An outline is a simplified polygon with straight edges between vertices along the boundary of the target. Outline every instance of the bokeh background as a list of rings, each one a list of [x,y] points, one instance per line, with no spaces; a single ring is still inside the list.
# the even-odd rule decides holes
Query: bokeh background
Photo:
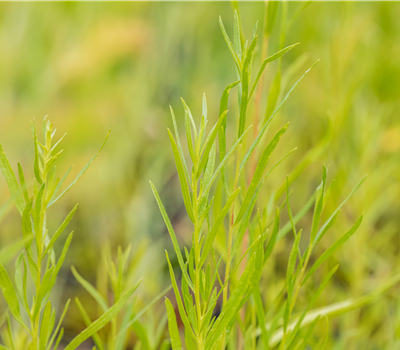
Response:
[[[82,290],[70,272],[69,266],[73,264],[87,280],[95,283],[101,252],[105,244],[113,252],[118,245],[125,247],[130,243],[137,261],[137,276],[145,277],[139,293],[144,303],[168,284],[164,253],[171,245],[148,182],[152,181],[159,189],[183,243],[189,241],[188,228],[166,129],[172,126],[168,105],[173,105],[179,123],[183,126],[183,111],[179,99],[183,97],[199,121],[202,95],[206,93],[210,119],[216,120],[220,96],[225,86],[235,80],[235,67],[219,29],[218,16],[222,17],[231,34],[233,11],[230,2],[185,2],[81,3],[0,3],[0,141],[15,169],[17,160],[24,166],[28,179],[33,177],[33,143],[30,132],[30,120],[37,119],[38,125],[46,114],[57,128],[58,136],[68,133],[63,142],[64,153],[58,166],[62,174],[72,164],[71,180],[99,148],[108,130],[113,130],[105,148],[82,179],[51,211],[55,227],[77,201],[81,205],[71,226],[76,232],[61,278],[60,301],[78,294],[90,310],[95,310],[94,302]],[[307,166],[293,183],[292,207],[295,212],[305,203],[320,180],[321,164],[329,164],[329,181],[336,180],[327,209],[332,211],[366,172],[369,178],[344,209],[338,226],[332,235],[340,235],[363,210],[365,221],[359,231],[335,257],[341,264],[334,287],[320,299],[321,305],[361,294],[392,275],[400,264],[400,190],[399,186],[400,174],[400,2],[311,2],[291,25],[285,43],[302,43],[283,58],[284,93],[318,57],[320,62],[299,85],[277,117],[271,131],[289,121],[290,127],[277,151],[277,158],[296,146],[298,150],[282,164],[264,187],[265,198],[281,184],[287,174],[305,158]],[[372,306],[333,320],[331,348],[376,349],[395,349],[398,331],[399,309],[398,293],[394,289]],[[250,36],[254,23],[259,20],[261,29],[264,18],[264,4],[260,2],[239,3],[242,24],[246,35]],[[2,219],[0,241],[3,245],[20,235],[18,213],[12,208]],[[273,265],[266,269],[273,275],[284,269],[290,244],[283,240],[279,245]],[[73,337],[83,325],[73,306],[66,324],[66,339]],[[279,18],[268,45],[270,55],[277,50]],[[276,66],[272,63],[266,70],[265,100]],[[4,204],[10,197],[5,181],[0,181],[0,200]],[[301,3],[291,1],[288,14],[293,14]],[[308,228],[311,216],[307,216],[301,223]],[[327,238],[322,245],[328,247],[334,238]]]

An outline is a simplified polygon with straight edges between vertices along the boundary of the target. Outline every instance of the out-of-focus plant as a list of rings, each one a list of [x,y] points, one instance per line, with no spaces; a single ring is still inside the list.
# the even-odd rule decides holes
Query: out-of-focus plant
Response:
[[[92,335],[93,340],[98,350],[112,349],[113,350],[123,350],[127,348],[132,341],[132,332],[136,333],[138,341],[136,342],[136,346],[140,346],[144,350],[168,349],[169,343],[163,336],[167,320],[166,315],[156,327],[156,329],[150,328],[148,324],[144,324],[140,318],[161,298],[162,298],[171,287],[169,287],[164,290],[155,298],[151,301],[140,311],[135,311],[135,304],[134,300],[127,301],[123,312],[114,315],[110,322],[110,327],[101,334],[97,332]],[[98,273],[97,289],[87,281],[72,267],[73,274],[77,280],[82,286],[96,301],[100,309],[100,314],[108,311],[110,302],[109,301],[111,295],[115,305],[132,287],[136,270],[137,261],[131,258],[131,245],[124,251],[118,246],[116,259],[112,259],[110,250],[106,248],[102,251],[102,258]],[[82,318],[86,326],[89,328],[92,322],[88,313],[81,301],[76,296],[75,300]]]
[[[4,342],[3,349],[16,349],[43,350],[56,349],[63,336],[63,330],[61,324],[69,305],[68,300],[56,324],[56,311],[52,306],[50,299],[51,292],[56,283],[57,277],[63,263],[72,239],[72,231],[65,241],[63,249],[57,260],[54,247],[74,215],[77,209],[77,205],[73,208],[55,232],[51,234],[47,227],[48,212],[49,208],[65,195],[86,171],[104,146],[105,140],[99,151],[88,163],[71,183],[62,190],[62,186],[70,170],[62,178],[56,176],[56,168],[55,163],[62,151],[55,151],[62,138],[54,143],[55,130],[51,121],[43,118],[43,143],[38,141],[35,122],[32,123],[32,133],[34,141],[34,174],[35,178],[32,185],[26,182],[22,167],[18,162],[18,171],[19,183],[2,148],[0,154],[1,162],[0,166],[7,183],[15,205],[21,215],[22,234],[25,240],[24,250],[16,260],[14,277],[15,283],[13,283],[6,269],[0,265],[0,287],[13,318],[19,325],[16,332],[7,313],[7,336],[3,338]],[[124,306],[138,286],[137,284],[120,296],[111,307],[106,309],[102,315],[77,336],[67,345],[66,349],[71,350],[75,349],[84,341],[107,324]],[[29,274],[35,287],[32,293],[29,288]],[[28,191],[32,186],[34,195],[30,196]]]

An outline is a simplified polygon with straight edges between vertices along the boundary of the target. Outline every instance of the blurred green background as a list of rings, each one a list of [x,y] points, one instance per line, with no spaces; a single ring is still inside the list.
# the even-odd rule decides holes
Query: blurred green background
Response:
[[[164,249],[172,247],[148,183],[150,179],[159,189],[182,242],[189,239],[185,233],[188,228],[166,129],[172,126],[168,104],[173,105],[179,124],[183,126],[183,113],[179,97],[183,97],[199,121],[202,93],[206,93],[210,119],[216,120],[220,96],[225,86],[235,80],[235,67],[219,29],[218,14],[231,34],[233,12],[230,2],[67,3],[4,3],[0,4],[0,141],[15,169],[17,160],[27,169],[32,169],[33,143],[30,132],[30,122],[34,117],[39,123],[46,114],[55,125],[59,136],[67,132],[63,145],[65,150],[59,166],[63,174],[74,163],[71,180],[99,148],[108,130],[112,132],[106,147],[81,180],[53,210],[54,227],[77,201],[80,206],[72,225],[75,235],[64,269],[62,299],[83,293],[69,271],[71,263],[90,281],[94,281],[102,247],[105,242],[112,247],[132,245],[135,253],[143,252],[136,275],[145,277],[140,292],[145,301],[167,284]],[[293,184],[292,207],[296,212],[305,203],[319,181],[322,164],[330,165],[329,180],[337,179],[327,212],[338,204],[365,173],[369,173],[368,181],[344,209],[337,230],[338,235],[364,210],[366,219],[358,233],[336,256],[341,265],[334,287],[321,298],[321,303],[330,303],[360,294],[391,275],[399,265],[400,156],[400,2],[312,2],[291,25],[285,44],[302,43],[283,58],[283,77],[287,83],[285,92],[317,58],[322,60],[299,85],[275,120],[272,130],[290,121],[290,128],[277,151],[277,158],[296,146],[298,150],[282,164],[264,187],[265,199],[281,184],[287,174],[310,152],[314,152],[309,165]],[[376,304],[333,321],[332,348],[395,349],[399,312],[398,293],[394,290]],[[246,35],[250,36],[255,21],[264,21],[264,2],[245,2],[239,4],[241,19]],[[2,221],[0,241],[3,245],[19,236],[18,214],[14,208]],[[286,261],[290,244],[281,241],[274,265],[267,268],[271,276],[278,275]],[[72,337],[82,325],[78,315],[67,323],[67,338]],[[266,72],[265,98],[277,65],[271,63]],[[272,34],[269,53],[277,51],[278,21]],[[3,203],[10,197],[5,181],[0,181],[0,195]],[[301,3],[291,1],[288,14],[293,14]],[[304,226],[308,227],[311,216],[304,218]],[[324,147],[319,145],[328,138],[330,143]],[[87,296],[82,298],[89,304],[94,302]],[[322,246],[329,247],[329,237]],[[257,53],[256,68],[261,59]]]

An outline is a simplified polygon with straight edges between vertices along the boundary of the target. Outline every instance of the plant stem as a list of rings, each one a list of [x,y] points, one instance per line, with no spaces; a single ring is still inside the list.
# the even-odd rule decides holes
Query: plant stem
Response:
[[[193,209],[195,222],[194,225],[194,241],[195,259],[195,279],[196,277],[195,286],[195,300],[197,313],[198,323],[198,329],[201,329],[202,321],[203,316],[201,308],[200,283],[200,262],[201,258],[200,255],[199,238],[201,230],[198,220],[199,215],[198,210],[199,205],[198,200],[197,191],[198,183],[196,179],[194,179],[193,184]],[[198,342],[198,350],[204,350],[205,345],[204,338],[201,333],[197,334]]]
[[[234,200],[231,207],[230,212],[230,218],[231,216],[228,235],[228,245],[227,260],[225,272],[225,283],[226,283],[230,273],[233,237],[234,221],[234,212],[235,200]],[[239,177],[240,164],[241,158],[242,143],[240,143],[238,147],[236,168],[235,172],[234,187],[233,192],[237,189]],[[222,307],[224,307],[227,301],[228,293],[228,284],[226,284],[223,291],[223,303]],[[225,348],[225,341],[226,333],[224,330],[222,337],[222,350]]]

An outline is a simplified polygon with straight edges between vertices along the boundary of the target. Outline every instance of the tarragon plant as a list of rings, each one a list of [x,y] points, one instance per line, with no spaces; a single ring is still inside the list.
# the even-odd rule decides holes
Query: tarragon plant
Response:
[[[277,101],[281,93],[281,56],[298,44],[282,47],[285,39],[287,7],[285,3],[282,12],[282,26],[279,52],[262,59],[260,68],[252,80],[253,60],[257,43],[257,23],[250,40],[244,42],[237,11],[234,18],[233,43],[230,39],[220,18],[221,30],[236,67],[237,80],[226,87],[222,94],[217,121],[208,133],[206,128],[210,118],[205,95],[203,99],[201,117],[198,125],[187,104],[182,100],[185,124],[186,146],[182,145],[174,112],[171,106],[171,112],[174,132],[168,131],[181,187],[185,209],[193,227],[190,247],[184,247],[182,253],[176,234],[155,186],[150,184],[171,238],[182,276],[180,288],[168,254],[166,255],[179,313],[184,329],[184,343],[182,341],[172,301],[165,299],[172,350],[189,349],[207,350],[240,349],[304,349],[314,326],[320,317],[338,314],[366,303],[399,280],[399,275],[369,295],[325,308],[311,311],[312,306],[336,270],[337,265],[326,275],[306,309],[299,313],[294,312],[300,289],[319,267],[356,232],[362,221],[362,214],[354,226],[329,248],[308,268],[314,248],[332,226],[342,207],[365,179],[361,180],[345,200],[322,225],[322,212],[330,191],[326,190],[327,168],[323,168],[322,181],[315,194],[298,214],[293,216],[289,204],[289,185],[302,171],[298,169],[272,196],[272,204],[276,206],[275,214],[255,209],[262,185],[269,175],[292,151],[267,170],[270,157],[288,128],[288,124],[282,126],[266,145],[262,147],[262,140],[270,124],[295,87],[318,61],[313,64],[288,91],[278,105]],[[263,292],[259,287],[264,265],[272,254],[275,244],[288,233],[293,230],[294,244],[289,257],[285,284],[275,301],[265,310]],[[278,59],[278,71],[272,83],[263,120],[257,120],[257,131],[249,146],[249,106],[268,63]],[[228,98],[232,88],[238,89],[238,130],[232,146],[227,148],[227,122],[233,123],[232,112],[228,112]],[[302,231],[297,231],[296,225],[314,203],[314,213],[307,247],[301,251]],[[271,34],[271,25],[277,14],[277,4],[269,3],[266,29],[264,27],[264,39]],[[280,228],[280,210],[286,202],[290,221]],[[288,196],[280,206],[275,203],[284,192]],[[299,331],[310,324],[305,333]],[[189,154],[190,162],[185,159]],[[231,170],[229,164],[235,164]],[[225,273],[220,275],[221,268]]]
[[[110,329],[102,334],[100,332],[96,332],[91,336],[98,350],[122,350],[126,349],[130,341],[130,337],[132,330],[141,341],[136,343],[141,345],[142,350],[148,350],[165,349],[168,345],[167,341],[162,337],[166,322],[166,316],[155,329],[152,337],[147,334],[147,327],[141,321],[141,317],[172,287],[169,287],[160,293],[142,309],[139,311],[135,310],[134,300],[125,300],[124,310],[118,314],[114,314],[110,321]],[[106,313],[110,306],[109,303],[110,295],[116,305],[129,290],[138,288],[140,282],[133,282],[134,274],[136,271],[135,259],[131,259],[131,245],[124,251],[118,247],[116,260],[112,258],[111,253],[109,249],[103,249],[101,263],[99,267],[97,288],[92,285],[80,275],[74,267],[72,267],[73,274],[77,280],[88,293],[92,296],[99,306],[101,313]],[[80,314],[86,326],[89,327],[92,323],[89,315],[84,306],[77,297],[75,299]]]
[[[79,179],[83,175],[102,149],[107,139],[108,135],[99,151],[88,163],[71,183],[63,189],[63,185],[71,169],[61,178],[56,176],[56,168],[55,163],[62,151],[57,151],[57,147],[64,136],[54,143],[55,131],[51,122],[44,117],[43,124],[43,143],[38,140],[35,121],[32,125],[32,133],[34,141],[34,179],[32,183],[26,181],[22,166],[18,162],[18,171],[19,183],[2,148],[0,148],[0,167],[7,182],[12,197],[16,207],[21,216],[22,234],[24,238],[24,249],[17,258],[15,265],[14,284],[6,269],[0,264],[0,286],[11,315],[19,326],[14,325],[7,313],[7,333],[3,338],[3,343],[0,348],[14,350],[44,350],[57,349],[63,336],[63,330],[61,324],[69,305],[69,300],[61,313],[54,309],[50,300],[51,292],[56,283],[57,277],[63,263],[73,236],[72,231],[65,240],[63,234],[79,206],[75,205],[55,232],[49,232],[47,227],[48,211]],[[87,324],[87,328],[74,338],[64,349],[71,350],[75,349],[84,341],[90,337],[112,320],[127,302],[138,286],[135,285],[118,296],[113,305],[104,309],[104,313],[95,321]],[[55,243],[64,239],[63,248],[61,252],[56,252]],[[32,291],[30,287],[30,278],[34,286]]]

